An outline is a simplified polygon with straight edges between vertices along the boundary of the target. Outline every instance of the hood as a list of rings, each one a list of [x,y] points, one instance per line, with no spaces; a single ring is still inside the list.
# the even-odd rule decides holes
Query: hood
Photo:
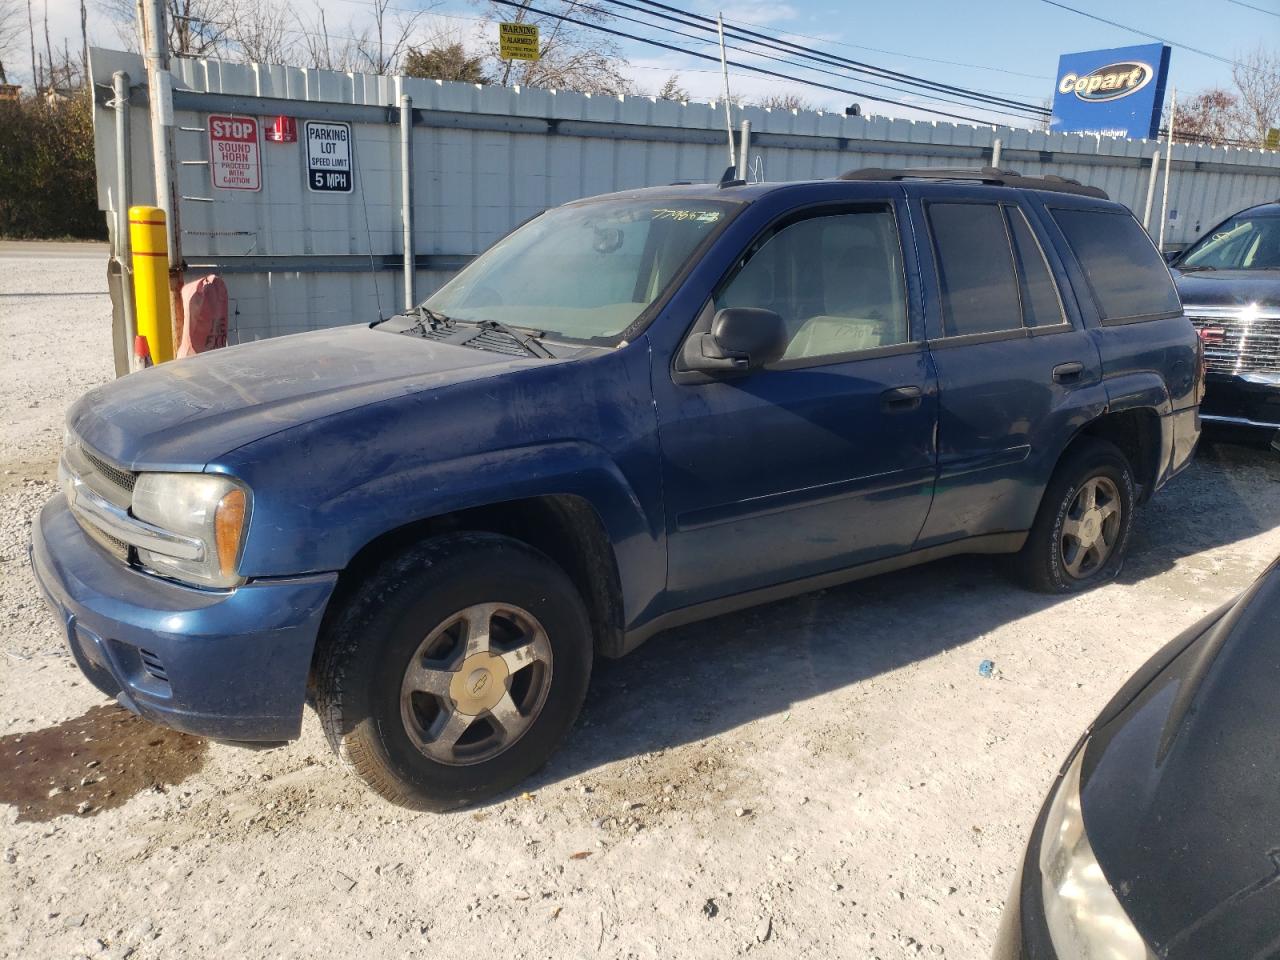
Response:
[[[91,391],[69,409],[67,425],[83,442],[103,456],[131,469],[200,469],[211,460],[242,445],[287,428],[345,410],[470,379],[495,376],[513,369],[555,361],[513,357],[488,351],[439,343],[358,325],[306,333],[220,349],[134,373]]]
[[[1183,302],[1189,310],[1196,306],[1243,306],[1255,303],[1263,306],[1280,307],[1280,270],[1226,270],[1182,272],[1175,269],[1174,273],[1177,286]]]
[[[1211,956],[1246,957],[1272,955],[1280,919],[1280,763],[1276,760],[1280,719],[1280,568],[1274,563],[1240,600],[1141,689],[1129,704],[1095,730],[1087,748],[1082,775],[1082,809],[1091,844],[1106,877],[1137,928],[1160,957],[1182,960]]]

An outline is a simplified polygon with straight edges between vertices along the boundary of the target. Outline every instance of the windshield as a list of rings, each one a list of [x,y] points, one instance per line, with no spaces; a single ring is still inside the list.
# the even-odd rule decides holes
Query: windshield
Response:
[[[716,201],[664,199],[619,199],[578,204],[549,210],[497,243],[425,302],[425,307],[458,321],[475,322],[486,320],[544,332],[552,339],[616,342],[622,332],[665,291],[701,241],[729,216],[730,204]]]
[[[1196,243],[1176,265],[1179,270],[1205,269],[1262,270],[1280,269],[1280,216],[1249,216],[1243,215],[1230,219]]]

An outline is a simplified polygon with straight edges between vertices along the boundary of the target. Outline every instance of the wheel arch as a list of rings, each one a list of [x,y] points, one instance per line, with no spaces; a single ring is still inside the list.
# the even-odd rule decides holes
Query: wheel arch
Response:
[[[1142,503],[1149,499],[1159,476],[1163,448],[1161,418],[1158,412],[1150,407],[1130,407],[1122,409],[1111,409],[1080,427],[1059,456],[1055,471],[1067,455],[1084,438],[1094,438],[1108,441],[1118,448],[1130,464],[1137,490],[1137,502]]]
[[[379,534],[360,548],[341,572],[325,613],[325,626],[338,614],[363,581],[386,559],[419,542],[449,533],[480,532],[504,535],[541,551],[564,570],[576,586],[589,612],[596,652],[609,657],[622,654],[624,607],[618,561],[602,517],[586,497],[575,494],[539,494],[464,508],[410,521]]]

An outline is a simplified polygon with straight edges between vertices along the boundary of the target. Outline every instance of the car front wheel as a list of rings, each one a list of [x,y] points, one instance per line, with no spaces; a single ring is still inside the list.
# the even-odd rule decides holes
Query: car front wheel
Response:
[[[369,577],[348,603],[325,636],[315,672],[315,701],[327,738],[346,767],[387,800],[417,809],[446,809],[481,800],[513,786],[543,765],[573,724],[585,696],[593,656],[589,619],[579,594],[564,571],[543,554],[521,542],[490,534],[455,534],[431,540],[405,551]]]

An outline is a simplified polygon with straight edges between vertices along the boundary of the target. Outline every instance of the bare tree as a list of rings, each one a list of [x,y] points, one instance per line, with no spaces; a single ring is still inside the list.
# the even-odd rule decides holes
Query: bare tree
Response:
[[[166,15],[169,50],[171,55],[179,57],[207,57],[221,55],[228,52],[236,17],[235,0],[163,0]],[[135,0],[99,0],[100,9],[116,24],[118,36],[134,50],[142,49]]]
[[[429,11],[429,6],[410,12],[394,6],[392,0],[369,0],[364,8],[370,19],[356,18],[337,28],[345,32],[331,34],[324,9],[319,0],[315,0],[315,18],[304,31],[303,50],[307,66],[346,72],[362,71],[378,74],[393,74],[397,71],[405,54],[411,46],[422,19]]]
[[[1202,143],[1214,143],[1229,140],[1236,135],[1236,113],[1238,109],[1238,98],[1230,92],[1219,88],[1214,88],[1201,92],[1178,105],[1174,128],[1174,139]]]
[[[501,83],[602,94],[619,94],[631,92],[633,86],[621,70],[624,59],[619,48],[603,34],[553,16],[533,13],[522,7],[513,14],[509,7],[490,4],[488,19],[494,23],[494,38],[488,46],[488,55],[495,68],[496,79]],[[540,59],[536,61],[508,60],[500,58],[496,24],[503,21],[538,25],[540,34]],[[539,5],[552,14],[588,22],[607,22],[610,18],[595,7],[580,7],[577,0],[545,0]]]
[[[271,64],[291,64],[296,60],[297,32],[291,27],[298,19],[289,0],[236,0],[229,39],[246,61]]]
[[[680,84],[678,74],[672,73],[657,92],[655,96],[659,99],[670,100],[686,103],[690,100],[690,95],[687,89]]]
[[[20,48],[22,34],[25,28],[22,20],[19,0],[0,0],[0,83],[7,83],[4,62],[6,58],[11,58]]]
[[[1241,64],[1233,68],[1233,78],[1237,92],[1237,103],[1233,113],[1236,135],[1258,146],[1262,146],[1270,128],[1280,127],[1280,54],[1260,46],[1241,59]]]
[[[373,19],[372,27],[363,29],[355,35],[354,46],[357,59],[366,71],[376,74],[390,74],[396,72],[403,55],[409,47],[411,39],[427,9],[405,12],[393,7],[391,0],[368,0]]]
[[[311,68],[345,72],[353,70],[355,57],[352,40],[348,37],[336,44],[330,34],[324,9],[316,0],[315,18],[303,32],[304,61],[299,65]]]
[[[775,93],[764,96],[753,105],[766,109],[788,111],[809,110],[813,109],[812,103],[804,97],[794,93]]]

